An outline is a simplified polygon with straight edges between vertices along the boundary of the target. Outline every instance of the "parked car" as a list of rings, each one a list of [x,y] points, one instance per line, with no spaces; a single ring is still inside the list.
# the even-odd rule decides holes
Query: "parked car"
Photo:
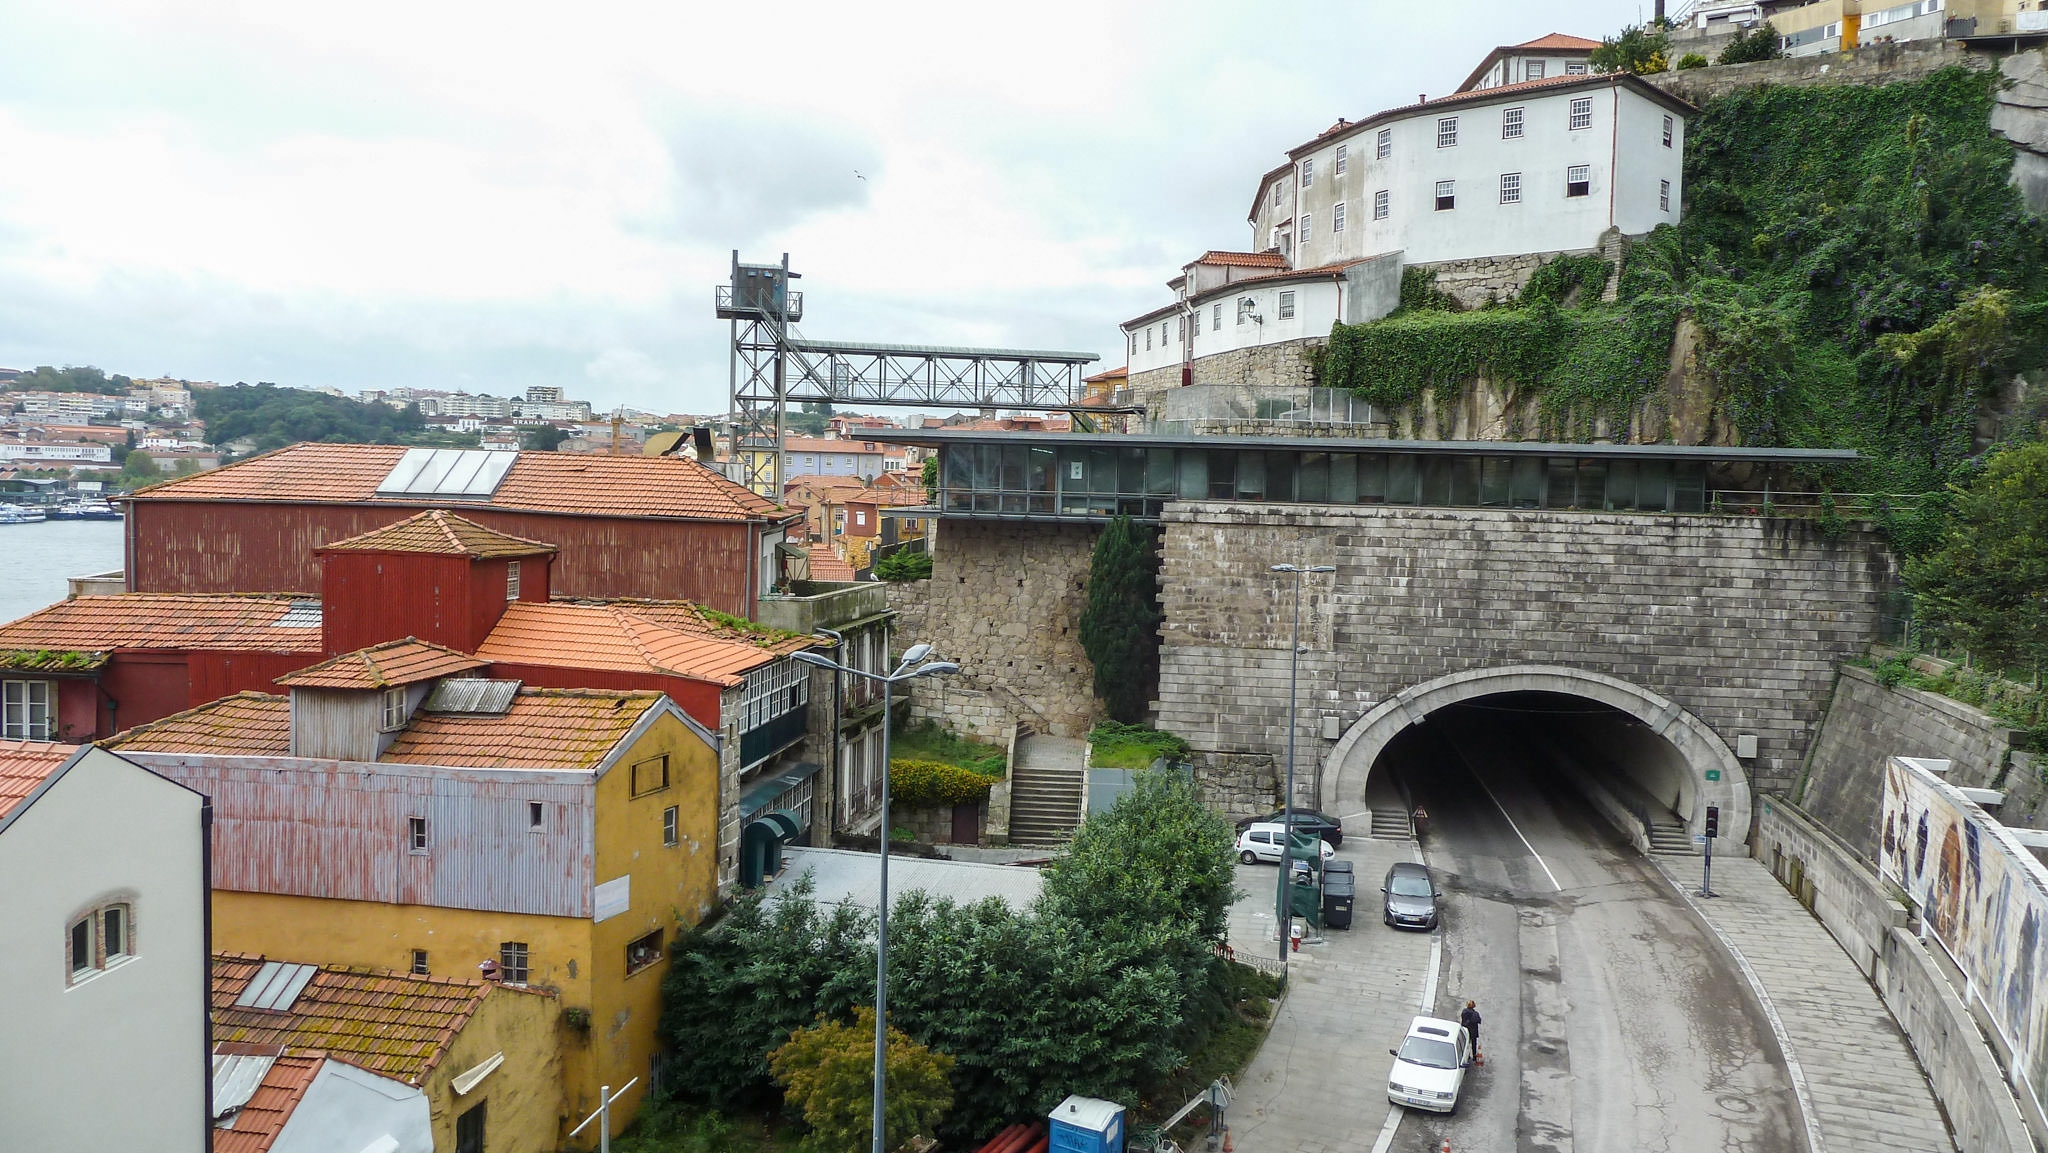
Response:
[[[1389,869],[1383,884],[1383,920],[1389,926],[1399,928],[1434,929],[1438,922],[1438,899],[1440,894],[1426,865],[1410,862],[1398,862]]]
[[[1239,835],[1236,847],[1241,861],[1248,864],[1266,861],[1277,863],[1281,858],[1286,826],[1278,823],[1253,823]],[[1335,852],[1327,840],[1318,840],[1322,860],[1328,860]],[[1296,837],[1307,835],[1297,823]]]
[[[1320,836],[1332,846],[1341,846],[1343,839],[1342,823],[1339,818],[1312,809],[1294,808],[1294,829],[1299,833],[1313,833]],[[1288,810],[1282,809],[1268,814],[1241,819],[1235,825],[1240,834],[1254,824],[1275,823],[1285,823]]]
[[[1396,1058],[1388,1078],[1388,1099],[1399,1106],[1449,1114],[1456,1113],[1465,1072],[1473,1062],[1471,1043],[1464,1027],[1457,1022],[1417,1015],[1400,1047],[1389,1051]]]

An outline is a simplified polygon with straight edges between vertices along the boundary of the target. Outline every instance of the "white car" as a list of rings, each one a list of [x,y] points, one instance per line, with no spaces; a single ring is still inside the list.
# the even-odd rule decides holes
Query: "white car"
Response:
[[[1240,860],[1247,864],[1264,861],[1277,863],[1280,859],[1285,833],[1285,825],[1279,822],[1251,824],[1241,833],[1236,846]],[[1334,850],[1327,841],[1317,838],[1315,843],[1319,846],[1321,860],[1327,860],[1334,854]],[[1297,827],[1296,835],[1297,841],[1314,835]],[[1295,855],[1299,859],[1299,849]]]
[[[1417,1015],[1399,1049],[1389,1051],[1396,1058],[1388,1079],[1388,1099],[1393,1103],[1410,1108],[1450,1114],[1455,1113],[1466,1070],[1473,1062],[1471,1043],[1464,1027],[1458,1022]]]

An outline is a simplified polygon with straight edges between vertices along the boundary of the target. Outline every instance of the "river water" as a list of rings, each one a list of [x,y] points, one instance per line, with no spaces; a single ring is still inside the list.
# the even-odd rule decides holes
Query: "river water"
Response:
[[[124,562],[124,523],[117,521],[52,521],[15,525],[0,525],[0,622],[11,621],[67,597],[69,577],[122,569]]]

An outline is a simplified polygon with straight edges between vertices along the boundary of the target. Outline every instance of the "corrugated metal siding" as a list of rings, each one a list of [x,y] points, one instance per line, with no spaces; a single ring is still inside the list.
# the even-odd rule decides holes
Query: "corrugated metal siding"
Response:
[[[379,727],[382,716],[381,694],[354,691],[293,688],[291,709],[292,749],[297,756],[350,761],[369,761],[379,753]]]
[[[136,592],[312,591],[321,588],[320,566],[314,548],[402,520],[426,507],[143,501],[132,504],[128,522],[131,546],[130,585]],[[729,613],[751,615],[749,542],[756,531],[751,525],[515,513],[450,505],[467,518],[492,529],[560,547],[551,572],[552,591],[567,596],[623,596],[691,599]]]
[[[203,758],[174,754],[129,753],[130,758],[213,798],[214,885],[219,889],[585,918],[592,914],[594,778],[588,774],[506,770],[461,770],[297,758]],[[429,819],[429,851],[417,856],[409,851],[407,818],[423,815]],[[544,803],[544,832],[528,831],[528,805],[532,800]]]
[[[326,558],[323,584],[323,646],[329,654],[348,652],[410,635],[464,651],[472,651],[489,627],[477,632],[470,617],[473,593],[469,559],[460,556],[344,553]]]

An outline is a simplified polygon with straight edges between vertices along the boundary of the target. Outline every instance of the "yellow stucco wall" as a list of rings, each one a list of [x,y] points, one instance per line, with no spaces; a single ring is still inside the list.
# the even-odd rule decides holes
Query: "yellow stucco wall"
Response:
[[[485,1153],[548,1153],[561,1147],[561,1138],[578,1118],[569,1118],[564,1102],[558,996],[502,987],[491,992],[422,1087],[429,1101],[436,1149],[454,1149],[456,1117],[482,1104],[485,1108]],[[456,1094],[452,1081],[499,1053],[504,1053],[504,1062],[464,1094]]]

